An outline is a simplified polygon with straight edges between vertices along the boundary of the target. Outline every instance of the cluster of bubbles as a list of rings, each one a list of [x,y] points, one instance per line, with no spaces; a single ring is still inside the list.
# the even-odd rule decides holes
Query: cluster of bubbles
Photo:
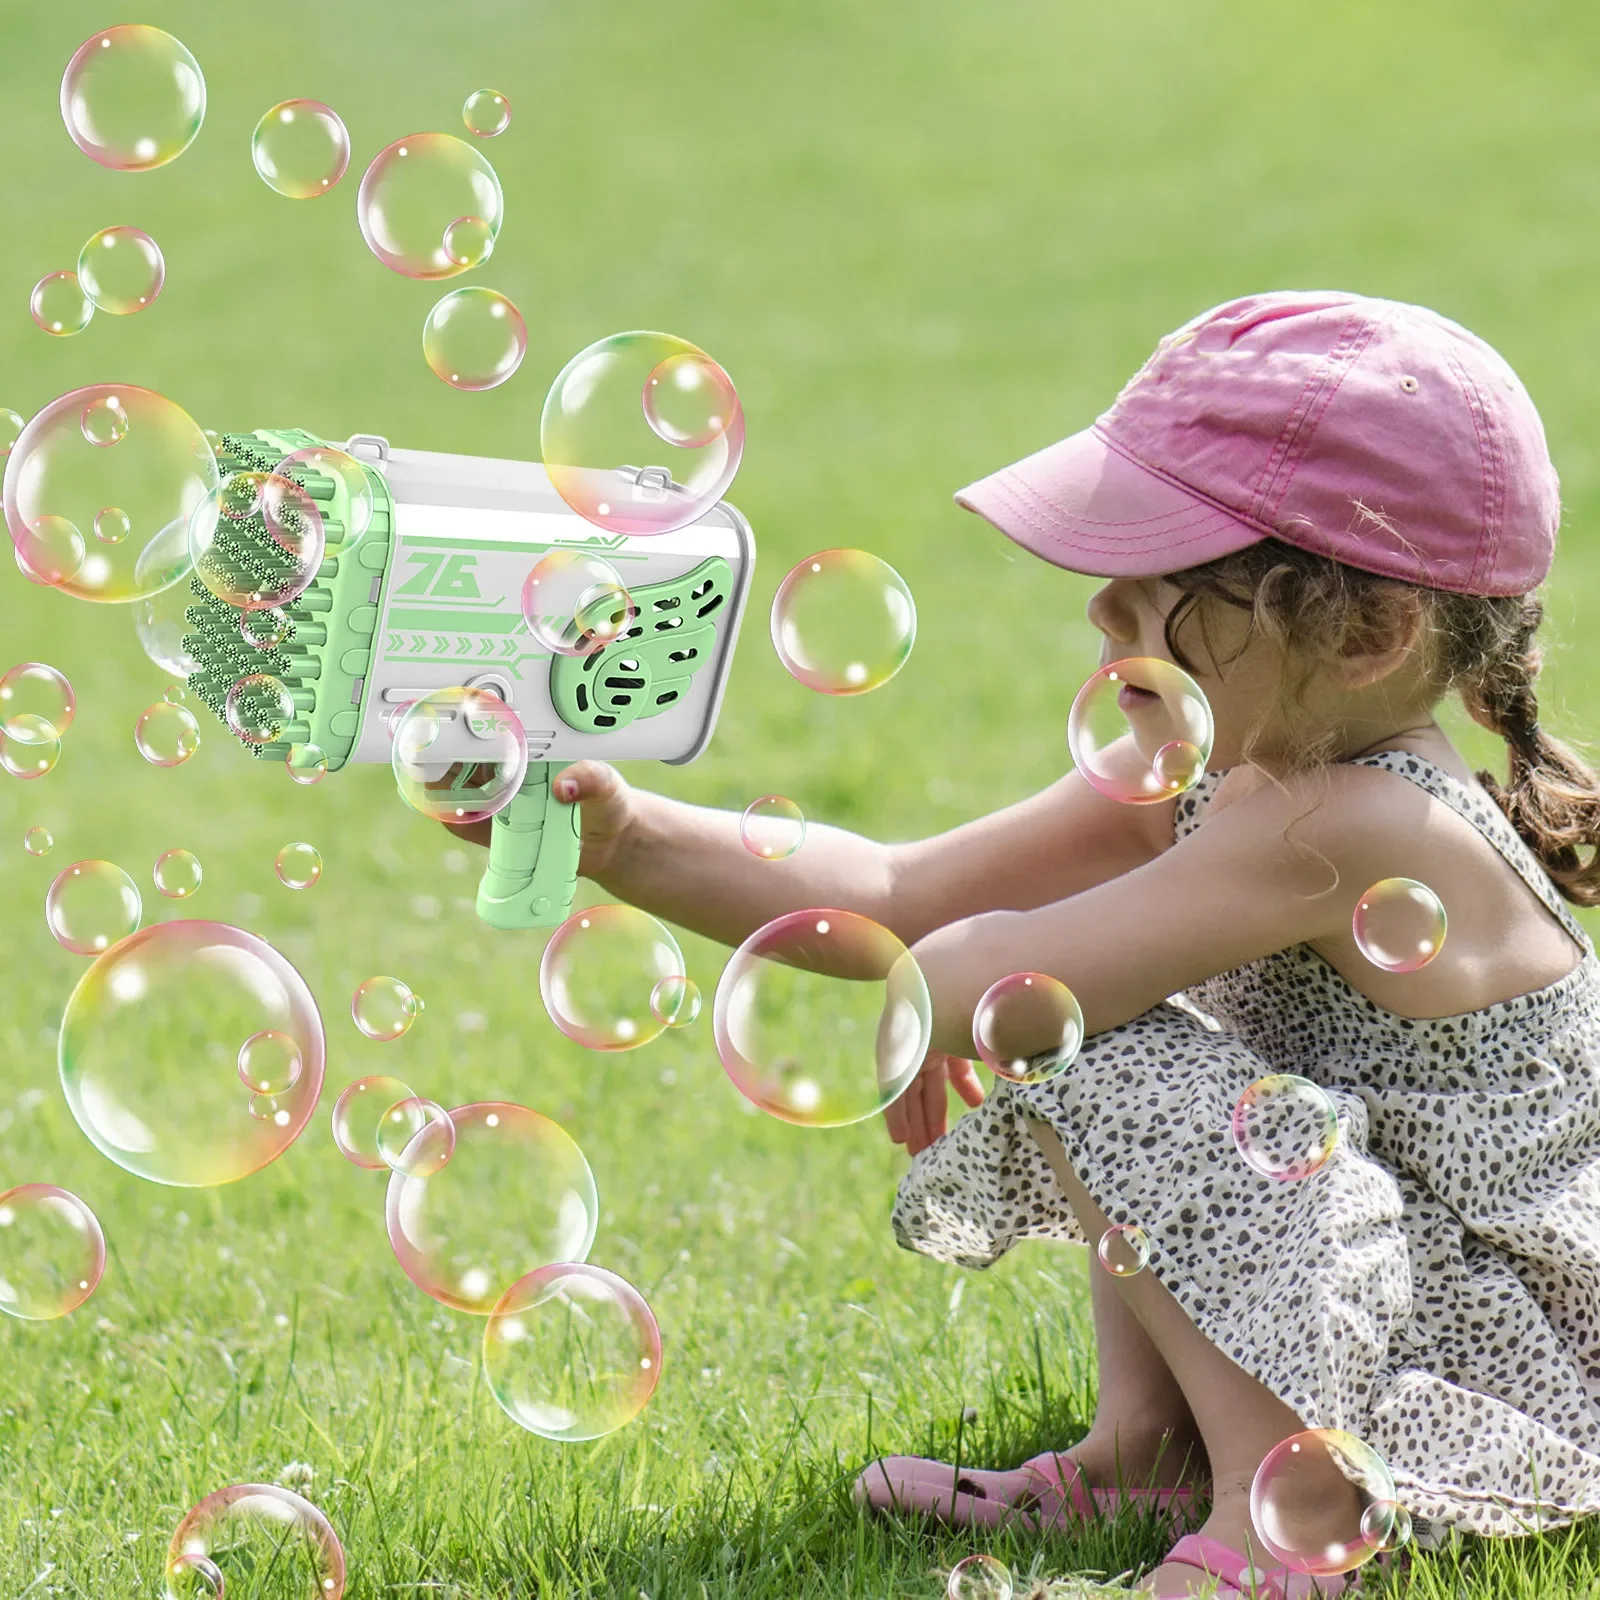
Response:
[[[69,680],[53,666],[38,662],[19,662],[0,677],[0,764],[9,775],[24,780],[33,780],[52,772],[60,757],[61,742],[76,713],[76,698]]]
[[[134,314],[150,305],[158,297],[165,282],[165,260],[152,236],[133,226],[117,225],[98,230],[82,247],[75,270],[57,270],[44,275],[34,286],[30,296],[30,313],[38,328],[55,337],[72,336],[87,327],[96,310],[119,316]]]

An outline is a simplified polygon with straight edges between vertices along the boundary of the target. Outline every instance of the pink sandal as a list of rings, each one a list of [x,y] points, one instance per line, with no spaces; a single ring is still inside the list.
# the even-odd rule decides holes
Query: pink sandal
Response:
[[[1316,1577],[1284,1567],[1266,1569],[1252,1565],[1244,1556],[1218,1541],[1202,1534],[1191,1534],[1181,1538],[1163,1561],[1191,1566],[1219,1579],[1216,1600],[1332,1600],[1360,1586],[1358,1574]]]
[[[919,1513],[957,1525],[988,1528],[1013,1523],[1029,1531],[1074,1529],[1102,1515],[1114,1515],[1124,1504],[1146,1506],[1188,1522],[1194,1497],[1191,1488],[1141,1489],[1087,1488],[1079,1468],[1058,1452],[1045,1452],[1008,1471],[958,1470],[950,1464],[909,1456],[877,1458],[856,1478],[853,1494],[857,1504],[874,1510]]]

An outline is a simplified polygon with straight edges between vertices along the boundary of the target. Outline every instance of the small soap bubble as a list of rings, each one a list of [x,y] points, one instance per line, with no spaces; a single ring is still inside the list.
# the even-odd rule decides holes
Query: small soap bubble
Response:
[[[275,1097],[261,1094],[253,1094],[248,1101],[248,1111],[251,1116],[261,1121],[276,1122],[280,1115],[286,1116]]]
[[[76,272],[63,270],[47,274],[34,285],[30,298],[30,312],[35,323],[43,331],[55,337],[71,337],[86,328],[94,315],[94,305],[85,292]]]
[[[702,1007],[702,995],[694,981],[684,975],[671,975],[658,980],[651,990],[650,1009],[653,1016],[669,1028],[686,1027],[697,1019]]]
[[[43,738],[39,726],[28,729],[28,738],[16,737],[0,731],[0,765],[9,775],[27,781],[43,777],[53,770],[60,757],[61,745],[60,740]],[[27,719],[17,719],[25,724]]]
[[[972,1554],[960,1560],[950,1572],[947,1585],[947,1600],[1012,1600],[1014,1589],[1011,1573],[1003,1562],[986,1554]]]
[[[76,706],[75,694],[66,676],[50,665],[38,662],[24,662],[11,667],[0,679],[0,731],[24,743],[40,743],[58,739],[68,730],[74,718]]]
[[[1412,1517],[1408,1510],[1397,1501],[1379,1499],[1372,1502],[1363,1513],[1361,1524],[1362,1537],[1378,1552],[1393,1552],[1410,1540],[1413,1530]]]
[[[154,882],[161,895],[171,899],[186,899],[196,892],[202,881],[202,865],[191,852],[180,848],[166,850],[156,860],[153,871]]]
[[[435,1103],[418,1097],[407,1097],[388,1107],[379,1119],[376,1148],[391,1171],[410,1177],[425,1178],[433,1176],[449,1161],[455,1150],[456,1128],[447,1111]]]
[[[497,387],[515,374],[526,352],[527,334],[524,320],[514,303],[503,294],[479,285],[454,290],[435,303],[424,322],[423,347],[426,362],[437,376],[456,389],[475,392]]]
[[[467,97],[463,109],[463,120],[469,132],[479,137],[494,137],[506,130],[512,117],[508,98],[497,90],[485,88],[475,91]]]
[[[288,688],[271,674],[257,673],[241,678],[229,690],[225,700],[225,720],[230,730],[246,743],[257,745],[273,742],[279,738],[294,716],[293,698]]]
[[[277,463],[273,470],[274,476],[290,479],[316,497],[316,490],[329,480],[334,488],[334,497],[325,503],[332,508],[332,516],[343,525],[344,532],[336,547],[340,553],[347,553],[368,530],[374,515],[376,501],[372,481],[366,468],[353,456],[332,446],[311,446],[292,452]]]
[[[328,760],[321,748],[314,744],[296,744],[291,746],[285,757],[285,767],[292,781],[299,785],[308,786],[320,783],[328,773]]]
[[[1296,1572],[1325,1577],[1349,1572],[1375,1557],[1379,1549],[1363,1535],[1363,1521],[1375,1502],[1394,1502],[1395,1486],[1387,1465],[1378,1453],[1358,1437],[1337,1429],[1303,1431],[1283,1440],[1263,1459],[1254,1476],[1250,1498],[1252,1521],[1270,1555]]]
[[[241,612],[239,622],[240,633],[245,643],[258,650],[275,649],[287,639],[292,629],[292,624],[286,612],[279,608],[274,607],[258,610]]]
[[[1119,1277],[1131,1276],[1143,1270],[1148,1264],[1150,1257],[1150,1240],[1144,1229],[1136,1225],[1116,1224],[1107,1229],[1100,1238],[1097,1249],[1098,1258],[1108,1271]]]
[[[27,829],[24,835],[24,849],[28,854],[38,857],[48,854],[53,847],[54,841],[53,836],[49,829],[43,826],[34,826]]]
[[[212,1592],[196,1585],[191,1573],[174,1573],[182,1561],[204,1560],[218,1575],[219,1588],[244,1600],[266,1600],[267,1595],[296,1600],[342,1600],[346,1581],[346,1560],[341,1544],[324,1514],[313,1504],[288,1488],[267,1484],[244,1484],[221,1489],[203,1499],[188,1513],[173,1534],[166,1561],[167,1600],[187,1600]]]
[[[646,419],[657,436],[667,443],[691,449],[704,448],[725,433],[740,408],[732,381],[716,361],[698,351],[683,351],[667,357],[647,377],[641,399]]]
[[[1333,1154],[1338,1140],[1338,1116],[1333,1100],[1319,1084],[1296,1074],[1272,1074],[1255,1081],[1238,1097],[1231,1121],[1233,1140],[1240,1155],[1254,1171],[1280,1182],[1303,1180],[1322,1168]]]
[[[482,264],[494,252],[495,232],[482,217],[464,216],[452,220],[445,230],[443,244],[445,253],[449,259],[463,269],[469,269]]]
[[[383,1042],[394,1041],[407,1032],[415,1019],[415,1011],[409,1005],[411,990],[401,979],[381,975],[364,980],[353,993],[351,1009],[353,1020],[360,1031],[370,1039]]]
[[[391,766],[401,798],[420,814],[433,820],[462,823],[484,820],[506,807],[519,791],[526,773],[528,754],[523,727],[513,711],[488,689],[454,687],[432,692],[410,704],[394,724]]]
[[[1418,970],[1437,957],[1447,931],[1446,912],[1438,896],[1426,885],[1414,879],[1397,877],[1379,881],[1362,894],[1353,915],[1352,930],[1357,947],[1370,962],[1386,971],[1400,973]]]
[[[88,1299],[100,1282],[106,1259],[105,1237],[93,1212],[79,1197],[50,1184],[30,1183],[0,1193],[0,1312],[22,1320],[50,1320],[70,1314]]]
[[[278,853],[275,860],[275,872],[281,883],[290,889],[301,890],[311,887],[319,880],[322,870],[322,859],[317,849],[309,843],[295,842],[285,845]]]
[[[474,146],[451,135],[421,132],[393,142],[373,159],[362,179],[357,203],[358,219],[365,241],[378,259],[398,273],[412,278],[432,280],[455,276],[466,268],[447,253],[444,241],[446,230],[455,218],[480,217],[497,237],[503,218],[503,192],[492,166]]]
[[[94,520],[93,527],[96,538],[107,544],[121,544],[131,532],[131,520],[125,511],[115,506],[102,508]]]
[[[196,59],[177,39],[160,29],[145,25],[120,25],[90,36],[71,57],[61,83],[60,104],[63,120],[74,143],[100,165],[119,171],[147,171],[171,161],[186,149],[200,129],[206,108],[205,82]]]
[[[25,419],[19,413],[0,406],[0,461],[8,457],[13,447],[22,433],[26,425]]]
[[[838,696],[858,695],[876,689],[894,677],[909,658],[916,636],[916,609],[909,589],[896,570],[869,552],[853,549],[829,549],[814,554],[791,569],[777,590],[770,613],[770,636],[781,663],[797,681],[821,693]]]
[[[404,1082],[388,1075],[370,1075],[351,1083],[339,1096],[332,1115],[332,1130],[335,1143],[342,1154],[354,1164],[369,1170],[384,1170],[388,1164],[378,1144],[379,1128],[385,1114],[392,1106],[418,1099]]]
[[[64,948],[76,954],[96,956],[138,930],[142,913],[141,897],[133,881],[121,868],[105,860],[84,860],[70,866],[57,875],[46,894],[45,915],[50,932]]]
[[[316,576],[326,549],[326,528],[316,502],[306,488],[290,477],[253,471],[232,474],[196,505],[187,523],[188,552],[193,561],[195,575],[214,596],[242,610],[262,610],[282,605],[300,596]]]
[[[185,679],[198,670],[198,664],[183,645],[183,637],[189,626],[184,613],[191,599],[189,582],[185,579],[156,594],[137,601],[131,607],[140,644],[147,657],[165,673]]]
[[[751,803],[740,816],[740,840],[752,854],[764,860],[786,859],[794,855],[804,841],[806,825],[801,809],[795,802],[781,795],[766,795]]]
[[[618,1430],[638,1415],[651,1398],[660,1377],[662,1349],[658,1324],[646,1301],[630,1283],[600,1266],[561,1261],[542,1268],[515,1282],[492,1308],[483,1334],[484,1373],[493,1397],[519,1426],[544,1438],[561,1441],[595,1440]]]
[[[426,1004],[424,998],[413,991],[406,996],[402,1003],[406,1012],[414,1020],[426,1010]]]
[[[119,397],[114,394],[100,394],[91,399],[80,414],[80,427],[86,441],[97,448],[106,448],[121,442],[127,435],[129,424],[128,414]]]
[[[571,915],[551,937],[541,959],[539,979],[546,1010],[561,1031],[588,1049],[613,1052],[635,1049],[657,1038],[667,1024],[653,1012],[651,999],[661,979],[684,976],[685,965],[678,945],[662,922],[638,908],[619,903],[598,905]]]
[[[981,997],[974,1011],[973,1040],[982,1059],[998,1077],[1024,1085],[1043,1083],[1061,1074],[1076,1057],[1084,1038],[1084,1020],[1078,1002],[1068,987],[1048,974],[1029,971],[1011,974],[997,981]]]
[[[1209,703],[1193,679],[1174,664],[1159,658],[1135,658],[1113,662],[1092,674],[1075,697],[1068,719],[1068,742],[1074,765],[1097,791],[1124,804],[1153,804],[1169,799],[1198,783],[1212,750],[1213,726]]]
[[[196,720],[187,707],[164,700],[146,708],[137,721],[134,732],[134,742],[139,754],[150,764],[160,767],[174,767],[189,760],[200,746],[200,730]]]
[[[163,701],[169,705],[182,706],[188,703],[188,693],[186,684],[179,682],[174,682],[167,685],[163,692]]]
[[[339,116],[327,105],[312,99],[291,99],[274,106],[261,117],[252,137],[252,160],[260,178],[277,193],[293,199],[313,198],[326,193],[342,179],[348,167],[351,146],[347,130]]]
[[[81,288],[98,310],[119,316],[133,314],[148,306],[161,292],[165,278],[165,261],[155,240],[138,228],[118,225],[100,230],[85,243],[78,258],[77,271]]]
[[[633,624],[639,612],[615,567],[601,555],[568,548],[554,548],[539,559],[524,581],[521,600],[523,616],[536,643],[554,654],[577,657],[590,655],[621,637]]]
[[[291,1035],[275,1029],[265,1029],[252,1034],[240,1047],[237,1059],[237,1071],[242,1084],[255,1095],[271,1097],[281,1096],[295,1087],[301,1076],[303,1060],[299,1045]]]

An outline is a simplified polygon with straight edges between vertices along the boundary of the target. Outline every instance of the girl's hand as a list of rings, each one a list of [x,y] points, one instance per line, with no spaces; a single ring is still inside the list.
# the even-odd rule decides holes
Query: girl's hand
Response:
[[[984,1091],[972,1061],[930,1049],[917,1075],[904,1093],[884,1111],[885,1124],[892,1142],[904,1145],[908,1154],[913,1157],[940,1138],[946,1131],[948,1111],[946,1084],[953,1086],[962,1100],[970,1107],[977,1108],[985,1098]]]

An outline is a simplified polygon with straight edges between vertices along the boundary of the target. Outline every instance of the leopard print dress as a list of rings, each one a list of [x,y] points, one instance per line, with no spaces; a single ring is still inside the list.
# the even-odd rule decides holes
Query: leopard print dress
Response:
[[[899,1188],[892,1224],[901,1245],[949,1263],[984,1268],[1024,1237],[1086,1243],[1027,1122],[1047,1119],[1088,1191],[1114,1223],[1140,1224],[1151,1240],[1150,1267],[1205,1336],[1313,1427],[1349,1430],[1386,1460],[1424,1549],[1460,1531],[1495,1536],[1553,1528],[1600,1511],[1600,958],[1532,853],[1486,792],[1405,751],[1359,758],[1418,784],[1477,828],[1536,893],[1585,953],[1571,973],[1544,988],[1468,1013],[1426,1021],[1402,1018],[1367,999],[1306,945],[1297,945],[1217,976],[1088,1041],[1065,1074],[1036,1087],[997,1083],[984,1104],[916,1158]],[[1298,1073],[1324,1086],[1337,1107],[1340,1137],[1334,1155],[1309,1179],[1280,1183],[1255,1173],[1234,1149],[1230,1113],[1247,1085],[1276,1071]],[[1210,773],[1178,803],[1175,838],[1194,829],[1222,774]]]

